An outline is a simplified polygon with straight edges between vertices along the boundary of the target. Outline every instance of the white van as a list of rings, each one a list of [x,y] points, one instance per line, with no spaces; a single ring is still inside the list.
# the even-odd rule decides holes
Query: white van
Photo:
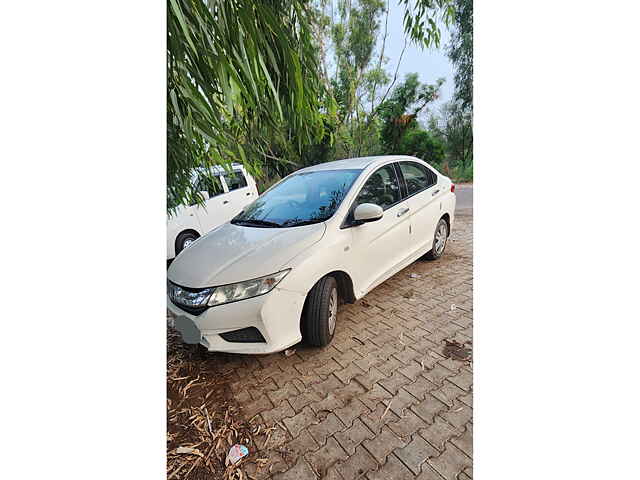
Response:
[[[248,204],[254,201],[258,196],[257,186],[253,177],[239,164],[232,164],[232,174],[230,174],[221,167],[212,167],[213,180],[218,183],[216,192],[212,185],[207,185],[206,179],[198,182],[194,174],[193,184],[196,189],[206,199],[203,206],[197,205],[181,206],[168,218],[167,227],[167,260],[172,259],[197,239],[217,227],[228,221],[240,212]]]

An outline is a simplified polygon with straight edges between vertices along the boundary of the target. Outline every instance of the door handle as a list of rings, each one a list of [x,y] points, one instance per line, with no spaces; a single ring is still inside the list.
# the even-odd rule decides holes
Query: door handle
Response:
[[[228,204],[229,202],[230,201],[227,200],[223,201],[223,204]]]
[[[440,190],[438,189],[439,190],[435,190],[432,194],[432,196],[434,196],[439,193]]]
[[[247,192],[246,195],[247,196],[251,195],[251,192]]]
[[[399,217],[405,214],[409,211],[409,208],[406,208],[402,210],[397,213],[397,217]]]

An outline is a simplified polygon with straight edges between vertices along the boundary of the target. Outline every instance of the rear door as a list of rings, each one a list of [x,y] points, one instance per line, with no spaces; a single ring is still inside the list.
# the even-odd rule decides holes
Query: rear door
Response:
[[[422,250],[424,254],[431,249],[437,223],[441,215],[441,188],[438,184],[438,175],[428,167],[420,163],[411,161],[400,161],[398,165],[408,203],[410,209],[411,235],[412,254]]]
[[[352,207],[347,223],[352,221],[353,210],[361,203],[371,203],[381,206],[384,211],[382,219],[352,227],[352,244],[351,248],[352,272],[358,277],[355,283],[362,286],[362,295],[393,274],[408,255],[410,243],[409,238],[409,207],[408,202],[402,199],[399,177],[392,163],[378,169],[371,174],[361,189]]]
[[[209,195],[209,199],[204,202],[204,206],[199,206],[195,207],[197,217],[201,226],[203,235],[225,222],[226,215],[225,211],[228,210],[226,196],[228,195],[225,184],[221,179],[220,173],[212,171],[212,180],[205,178],[200,179],[196,188],[200,191],[206,191]]]
[[[253,202],[257,197],[257,193],[252,181],[249,181],[242,169],[236,168],[231,174],[226,172],[221,175],[227,187],[229,193],[227,194],[225,199],[228,201],[228,207],[225,211],[226,218],[225,222],[229,220],[242,211],[247,204]]]

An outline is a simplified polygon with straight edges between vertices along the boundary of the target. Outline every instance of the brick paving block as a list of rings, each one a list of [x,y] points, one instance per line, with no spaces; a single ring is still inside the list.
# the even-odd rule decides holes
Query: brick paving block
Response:
[[[367,450],[380,464],[384,464],[387,457],[394,449],[404,447],[407,442],[406,442],[395,435],[387,426],[381,428],[381,432],[372,439],[363,441],[362,444]]]
[[[445,410],[447,407],[446,405],[436,398],[429,394],[425,396],[425,400],[423,400],[417,404],[412,406],[411,410],[428,423],[433,423],[435,415]]]
[[[461,435],[462,431],[458,429],[440,417],[436,416],[433,423],[426,428],[420,429],[420,436],[430,443],[432,445],[442,452],[444,449],[446,442],[455,436]]]
[[[287,401],[282,401],[275,408],[261,412],[261,416],[264,423],[269,425],[273,425],[277,422],[281,422],[284,418],[293,417],[296,413]]]
[[[465,362],[459,360],[455,360],[452,358],[445,358],[441,360],[440,359],[438,363],[449,370],[457,374],[463,366],[464,366]]]
[[[471,458],[473,458],[473,425],[470,423],[466,425],[465,432],[461,436],[452,438],[450,442],[460,449],[464,453]]]
[[[345,451],[350,455],[353,455],[356,447],[362,443],[366,439],[371,439],[375,436],[358,417],[353,422],[352,427],[340,432],[334,434],[334,437]]]
[[[400,350],[391,344],[387,344],[376,351],[374,355],[383,361],[387,361],[392,359],[397,360],[392,356]]]
[[[299,435],[301,431],[311,425],[319,422],[315,414],[312,409],[307,405],[301,412],[293,417],[283,419],[283,422],[289,431],[289,432],[294,439]]]
[[[433,368],[429,369],[426,368],[425,370],[421,375],[430,381],[440,386],[443,384],[444,380],[456,374],[439,364],[436,364]]]
[[[361,357],[365,357],[366,355],[374,352],[380,348],[368,339],[364,341],[364,345],[359,344],[353,347],[352,346],[353,350],[357,352]],[[359,334],[356,338],[360,338]]]
[[[386,378],[385,375],[374,367],[373,367],[366,373],[354,376],[353,380],[362,386],[366,391],[370,391],[377,382],[382,379]]]
[[[401,387],[410,383],[411,383],[411,380],[397,371],[390,376],[379,380],[378,383],[381,386],[386,390],[394,395],[397,394]]]
[[[402,416],[406,410],[408,408],[415,404],[421,402],[413,396],[404,389],[400,389],[397,394],[392,397],[391,401],[390,410],[397,414],[398,416]],[[389,405],[389,401],[385,401],[386,404]]]
[[[423,463],[421,467],[421,472],[414,480],[443,480],[441,475],[436,471],[427,463]],[[464,480],[461,476],[458,480]]]
[[[382,401],[387,399],[392,398],[392,394],[390,393],[379,385],[375,384],[369,391],[359,397],[360,401],[368,407],[371,410],[375,409],[378,403]]]
[[[327,379],[317,384],[312,385],[313,390],[314,390],[323,398],[324,398],[337,389],[343,386],[342,382],[338,378],[331,374]]]
[[[302,393],[294,397],[289,398],[289,402],[292,407],[297,414],[303,409],[312,403],[320,401],[323,397],[315,391],[311,390],[307,390]]]
[[[266,395],[261,395],[259,398],[246,404],[242,408],[242,410],[247,419],[250,419],[263,411],[272,409],[274,407],[269,400]]]
[[[377,461],[362,446],[358,446],[355,453],[349,457],[346,461],[339,463],[336,468],[344,479],[354,480],[356,479],[363,478],[369,471],[377,469],[378,465]]]
[[[279,388],[271,377],[269,377],[259,384],[255,385],[247,386],[246,390],[247,390],[253,400],[258,400],[257,399],[271,391],[275,391]]]
[[[428,458],[436,456],[441,452],[437,450],[420,436],[416,435],[411,442],[404,447],[396,450],[394,453],[415,475],[419,474],[421,470],[420,467]]]
[[[371,368],[382,362],[373,352],[368,354],[355,360],[354,364],[358,366],[363,372],[367,372]]]
[[[359,354],[352,349],[348,349],[335,357],[334,358],[336,362],[337,362],[344,368],[348,366],[357,360],[361,358]]]
[[[397,422],[391,422],[386,425],[398,436],[401,437],[408,437],[422,429],[428,427],[427,423],[410,410],[406,410]]]
[[[299,374],[295,367],[287,367],[286,371],[283,371],[273,374],[270,378],[277,384],[278,388],[283,388],[287,383],[291,382],[299,377]]]
[[[424,400],[427,394],[432,391],[439,387],[425,378],[421,376],[419,376],[416,381],[404,386],[403,389],[407,391],[417,399],[420,400]]]
[[[321,411],[327,411],[331,412],[344,406],[344,401],[340,398],[337,397],[334,393],[330,393],[327,397],[319,401],[311,403],[310,406],[317,414]]]
[[[472,373],[463,369],[453,377],[448,377],[447,381],[452,383],[461,389],[466,391],[470,391],[473,383],[473,377]]]
[[[283,473],[278,474],[273,477],[273,480],[314,480],[318,478],[304,458],[300,457],[294,467]]]
[[[359,398],[367,392],[364,387],[358,383],[353,381],[348,384],[344,385],[337,389],[332,392],[335,397],[341,400],[345,404],[349,402],[355,398]]]
[[[354,363],[352,363],[343,369],[333,372],[336,377],[343,383],[346,384],[350,382],[352,378],[358,375],[361,375],[365,372]]]
[[[453,406],[448,408],[448,409],[440,414],[446,421],[458,428],[463,428],[466,424],[472,420],[472,409],[466,405],[456,400]]]
[[[388,458],[386,463],[377,471],[367,474],[367,480],[413,480],[415,475],[396,457],[391,454]]]
[[[424,370],[424,369],[419,362],[414,360],[408,364],[399,369],[397,371],[412,381],[415,381],[418,377]]]
[[[437,472],[447,480],[457,480],[457,476],[466,468],[472,466],[472,460],[456,447],[450,443],[447,442],[445,446],[445,450],[438,456],[428,460],[429,465],[434,468]]]
[[[278,390],[267,392],[267,395],[271,401],[274,405],[278,405],[282,402],[296,396],[300,393],[296,387],[293,383],[288,383],[283,387],[278,389]]]
[[[359,400],[355,398],[347,402],[346,402],[345,406],[334,410],[334,412],[345,426],[350,427],[353,423],[356,418],[360,417],[369,413],[371,411]]]
[[[347,454],[333,437],[329,437],[325,445],[316,451],[305,455],[305,457],[309,462],[313,469],[321,478],[324,477],[329,468],[339,461],[347,459]]]
[[[472,393],[467,393],[461,396],[457,399],[466,405],[470,407],[474,406],[473,405],[473,397]]]
[[[433,396],[437,398],[449,406],[453,406],[455,400],[457,399],[466,392],[452,383],[451,384],[448,379],[444,381],[442,386],[430,392]]]
[[[320,367],[315,368],[315,372],[320,376],[325,377],[338,370],[342,369],[341,365],[334,359],[332,358],[323,363]]]
[[[345,428],[345,426],[334,413],[330,413],[323,421],[318,424],[308,427],[308,431],[319,445],[324,445],[328,437]]]
[[[289,463],[293,463],[301,456],[318,450],[319,446],[307,430],[302,430],[298,437],[288,442],[285,446],[284,450],[286,453],[285,458]]]
[[[406,365],[419,356],[418,352],[410,348],[406,348],[401,351],[394,354],[394,357],[398,359],[401,362]]]
[[[388,359],[382,359],[375,367],[386,376],[390,376],[396,371],[406,365],[397,359],[392,356],[389,356]]]

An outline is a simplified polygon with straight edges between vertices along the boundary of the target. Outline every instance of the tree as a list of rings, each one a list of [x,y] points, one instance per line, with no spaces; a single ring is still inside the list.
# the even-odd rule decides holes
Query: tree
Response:
[[[455,68],[455,98],[464,110],[472,110],[473,104],[473,0],[456,0],[451,42],[448,48],[448,55]]]
[[[439,165],[445,159],[445,145],[439,138],[420,128],[414,128],[406,133],[401,140],[397,154],[414,156],[434,165]]]
[[[223,0],[169,0],[167,28],[167,184],[169,208],[186,201],[201,200],[191,188],[191,176],[194,169],[206,175],[207,167],[214,164],[228,166],[233,162],[241,162],[253,175],[259,175],[265,158],[278,162],[283,160],[270,151],[274,144],[298,154],[323,135],[321,108],[322,84],[320,79],[317,50],[312,40],[312,13],[306,0],[244,0],[240,2]]]
[[[395,87],[392,94],[379,108],[381,118],[383,122],[382,128],[380,133],[381,143],[386,153],[391,154],[397,154],[404,134],[416,126],[418,114],[431,102],[437,98],[440,86],[444,83],[444,79],[440,79],[433,85],[423,84],[419,82],[417,73],[411,73],[406,75],[404,82]]]

